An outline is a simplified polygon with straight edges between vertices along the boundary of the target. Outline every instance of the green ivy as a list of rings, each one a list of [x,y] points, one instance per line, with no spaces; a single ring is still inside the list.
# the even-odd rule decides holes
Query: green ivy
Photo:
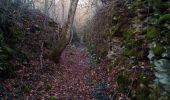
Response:
[[[3,40],[3,36],[1,32],[0,37],[2,40],[0,42],[0,76],[2,76],[2,75],[6,77],[9,76],[10,77],[14,76],[15,73],[14,72],[15,68],[14,67],[10,62],[11,58],[12,60],[13,53],[14,51],[10,48],[5,45]]]
[[[170,21],[170,14],[163,14],[165,15],[161,15],[159,19],[159,23],[167,21]]]

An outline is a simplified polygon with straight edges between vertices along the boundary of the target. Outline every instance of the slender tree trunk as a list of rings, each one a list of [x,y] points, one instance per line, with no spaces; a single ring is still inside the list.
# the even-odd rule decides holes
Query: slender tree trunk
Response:
[[[59,42],[57,43],[56,47],[53,51],[51,57],[54,62],[58,63],[62,52],[66,47],[69,43],[70,42],[71,34],[71,30],[73,23],[76,10],[77,6],[79,0],[71,0],[70,5],[69,11],[68,14],[68,18],[65,25],[64,26],[62,30],[62,35]]]
[[[62,16],[62,21],[61,26],[63,26],[65,21],[65,7],[64,6],[65,2],[66,1],[62,0],[62,5],[61,3],[62,7],[62,14],[61,12]]]
[[[48,14],[48,6],[49,0],[45,0],[44,8],[44,12],[47,16]]]
[[[31,0],[33,10],[34,8],[35,10],[35,4],[34,0]]]

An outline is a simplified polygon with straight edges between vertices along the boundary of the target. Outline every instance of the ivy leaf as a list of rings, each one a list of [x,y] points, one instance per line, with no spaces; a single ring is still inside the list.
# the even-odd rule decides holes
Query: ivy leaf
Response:
[[[170,21],[170,14],[165,14],[161,16],[160,15],[159,22],[162,23],[160,22]]]

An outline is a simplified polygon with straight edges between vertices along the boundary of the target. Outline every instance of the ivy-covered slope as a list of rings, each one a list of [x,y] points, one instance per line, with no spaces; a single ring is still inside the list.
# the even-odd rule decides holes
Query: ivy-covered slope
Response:
[[[13,2],[4,0],[5,1],[0,1],[0,52],[0,77],[11,77],[15,76],[15,71],[20,68],[23,64],[27,63],[27,62],[41,52],[41,48],[42,44],[46,45],[46,48],[48,48],[52,50],[56,43],[61,29],[58,24],[51,19],[47,16],[46,16],[39,11],[34,9],[29,9],[29,7],[22,6],[25,4],[21,3],[22,2],[17,3]],[[52,51],[48,51],[49,54]],[[47,53],[46,56],[48,55]]]
[[[96,15],[92,21],[87,24],[92,27],[85,33],[85,38],[90,50],[94,52],[91,53],[95,53],[97,57],[105,58],[108,53],[109,59],[113,59],[111,65],[107,66],[109,71],[113,71],[118,67],[123,69],[122,72],[117,74],[117,79],[116,81],[118,85],[117,92],[125,95],[132,99],[143,100],[156,100],[158,99],[167,100],[170,96],[168,93],[170,89],[169,85],[170,80],[169,71],[170,67],[169,48],[170,37],[169,32],[170,32],[169,28],[170,8],[170,0],[113,0],[115,1],[104,0],[103,2],[107,1],[107,3],[104,3],[102,8],[98,11]],[[130,76],[133,74],[135,76]]]

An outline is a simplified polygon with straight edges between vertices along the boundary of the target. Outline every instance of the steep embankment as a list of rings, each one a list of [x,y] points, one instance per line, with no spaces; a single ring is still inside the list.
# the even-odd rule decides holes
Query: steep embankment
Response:
[[[16,47],[8,45],[11,49],[15,49],[17,46],[17,52],[12,55],[11,63],[15,68],[16,74],[12,79],[6,79],[2,78],[0,81],[0,98],[9,100],[13,99],[30,100],[34,99],[38,100],[43,99],[51,99],[55,97],[61,99],[72,99],[77,98],[86,99],[90,99],[91,95],[90,94],[90,88],[86,80],[86,76],[88,73],[90,66],[88,63],[88,55],[86,50],[84,47],[72,48],[69,46],[63,53],[62,58],[59,64],[55,64],[55,63],[49,60],[49,55],[57,42],[57,40],[60,36],[61,29],[58,24],[49,18],[38,11],[26,9],[22,11],[17,10],[13,13],[7,14],[7,22],[9,22],[8,30],[12,35],[16,35],[13,33],[18,33],[23,37],[17,36],[22,39],[16,43]],[[8,40],[10,38],[5,35],[8,34],[8,32],[4,33],[4,38]],[[12,43],[14,42],[9,42]]]

